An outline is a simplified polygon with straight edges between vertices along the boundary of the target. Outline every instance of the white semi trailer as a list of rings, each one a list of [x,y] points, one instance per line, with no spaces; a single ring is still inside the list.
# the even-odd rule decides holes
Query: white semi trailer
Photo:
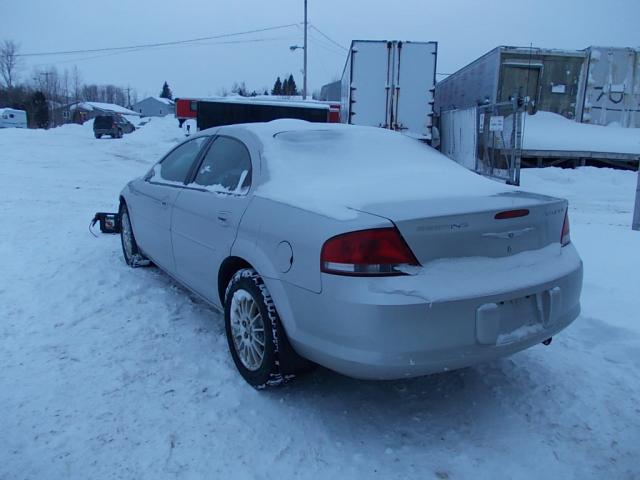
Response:
[[[351,43],[341,82],[341,119],[342,123],[386,128],[396,130],[420,139],[430,141],[432,136],[434,95],[436,79],[437,42],[383,41],[356,40]]]

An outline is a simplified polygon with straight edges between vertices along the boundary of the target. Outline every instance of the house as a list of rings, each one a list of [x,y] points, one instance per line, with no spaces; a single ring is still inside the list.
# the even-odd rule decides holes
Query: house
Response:
[[[175,114],[175,105],[172,100],[165,98],[152,96],[144,99],[132,105],[132,109],[142,116],[164,116],[168,114]]]
[[[136,112],[116,104],[105,103],[101,102],[76,102],[71,104],[62,106],[54,109],[54,117],[55,124],[73,123],[77,123],[81,124],[88,120],[92,119],[99,115],[113,113],[124,115],[141,116]]]

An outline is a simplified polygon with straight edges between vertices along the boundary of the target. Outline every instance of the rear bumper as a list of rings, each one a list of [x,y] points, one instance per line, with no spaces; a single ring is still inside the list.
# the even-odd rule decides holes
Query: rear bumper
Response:
[[[532,284],[525,279],[515,280],[512,287],[498,292],[487,287],[491,294],[440,301],[428,301],[419,295],[406,289],[406,281],[421,282],[420,276],[404,277],[403,291],[393,292],[387,288],[389,280],[356,278],[327,275],[323,277],[323,291],[318,294],[284,283],[274,287],[279,293],[275,299],[292,344],[300,354],[326,367],[352,377],[371,379],[390,379],[410,377],[460,368],[514,353],[541,342],[565,328],[579,315],[583,270],[582,263],[573,246],[562,248],[563,270],[558,274],[532,275],[537,281]],[[456,291],[456,284],[450,284],[450,290]],[[382,281],[388,282],[381,288]]]

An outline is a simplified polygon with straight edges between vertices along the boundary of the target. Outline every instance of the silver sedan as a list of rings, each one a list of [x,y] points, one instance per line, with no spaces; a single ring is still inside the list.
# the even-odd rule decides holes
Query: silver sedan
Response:
[[[383,129],[282,120],[267,123],[229,126],[203,131],[178,145],[142,177],[129,182],[120,195],[121,238],[125,260],[131,267],[152,263],[223,312],[231,356],[241,375],[256,388],[279,385],[315,363],[356,378],[389,379],[417,376],[467,366],[547,342],[579,315],[583,264],[570,239],[566,200],[529,193],[480,177],[414,139]]]

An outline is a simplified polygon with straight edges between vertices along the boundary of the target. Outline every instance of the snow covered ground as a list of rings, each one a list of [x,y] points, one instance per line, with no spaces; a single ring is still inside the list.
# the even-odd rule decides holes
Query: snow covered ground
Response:
[[[125,478],[299,478],[580,478],[640,478],[640,234],[630,229],[636,177],[631,172],[589,168],[524,170],[521,183],[528,189],[570,199],[572,238],[585,262],[583,314],[548,347],[541,345],[511,357],[471,368],[407,381],[379,382],[356,381],[322,369],[280,390],[257,393],[239,377],[228,354],[221,317],[154,268],[132,270],[123,265],[117,236],[91,237],[86,227],[95,210],[114,211],[118,192],[127,180],[142,173],[182,135],[174,118],[156,118],[122,140],[93,139],[91,125],[62,127],[51,131],[0,130],[0,139],[0,359],[0,479]]]

